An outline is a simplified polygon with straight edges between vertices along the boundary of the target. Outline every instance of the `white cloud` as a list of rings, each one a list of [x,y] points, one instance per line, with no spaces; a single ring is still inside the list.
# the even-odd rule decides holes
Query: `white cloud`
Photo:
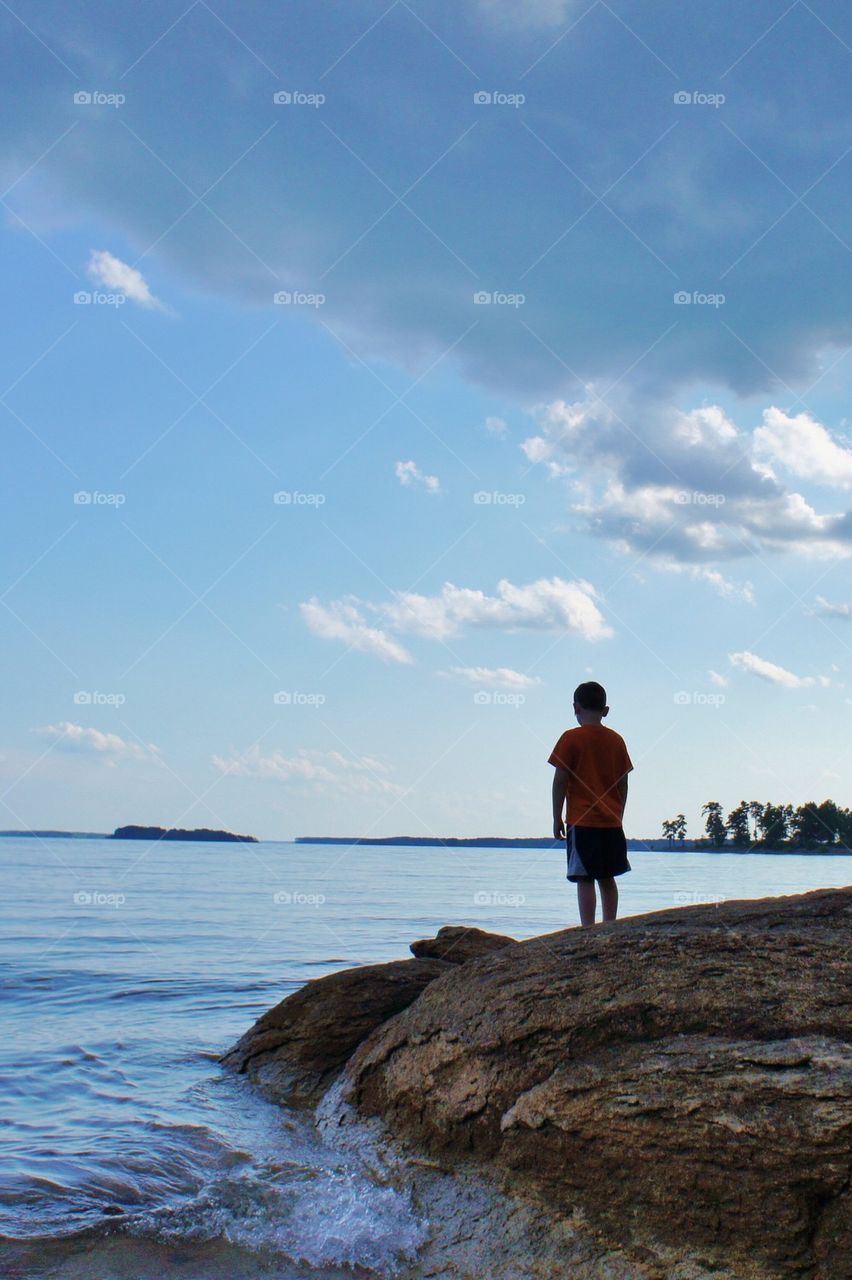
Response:
[[[707,582],[722,598],[738,598],[749,604],[755,604],[754,585],[749,581],[737,582],[727,577],[718,570],[705,565],[685,564],[675,561],[662,560],[659,565],[661,569],[685,574],[694,580]]]
[[[824,615],[848,619],[852,618],[852,604],[848,603],[833,603],[821,596],[816,597],[817,602],[820,607],[819,612]]]
[[[218,755],[212,756],[212,764],[221,774],[287,783],[304,783],[318,791],[332,791],[336,793],[402,795],[406,790],[383,776],[387,771],[386,766],[374,758],[367,756],[346,756],[339,752],[301,749],[291,756],[275,751],[264,754],[257,745],[242,753],[233,753],[229,757]]]
[[[830,431],[806,412],[791,417],[775,406],[764,410],[763,425],[754,431],[754,447],[759,456],[766,457],[797,477],[835,487],[852,488],[852,449],[834,439]]]
[[[831,682],[825,677],[802,677],[782,667],[748,651],[729,654],[729,659],[734,666],[778,686],[786,688],[796,688],[807,687],[817,684],[826,686]]]
[[[726,687],[729,683],[729,679],[725,676],[711,669],[707,672],[712,683],[720,687]]]
[[[603,639],[613,634],[595,602],[596,592],[590,583],[580,580],[570,582],[554,578],[540,579],[527,585],[516,585],[504,578],[497,583],[497,595],[489,596],[477,589],[461,588],[446,582],[438,595],[426,596],[411,592],[399,592],[394,601],[381,607],[384,617],[393,628],[440,640],[459,633],[466,626],[499,628],[508,630],[561,628],[581,635],[588,640]]]
[[[494,669],[483,667],[453,667],[447,672],[439,672],[440,675],[456,676],[470,683],[480,686],[516,689],[529,688],[543,683],[539,677],[532,677],[509,668],[503,667]]]
[[[77,752],[97,755],[112,761],[120,759],[147,759],[156,754],[157,748],[152,744],[143,745],[128,742],[116,734],[102,732],[94,728],[89,728],[66,721],[57,724],[35,728],[33,732],[42,736],[59,737],[58,747]]]
[[[351,648],[378,656],[382,659],[402,663],[411,663],[413,659],[406,649],[382,630],[369,625],[355,604],[347,600],[335,601],[325,607],[315,598],[301,603],[299,607],[307,627],[313,634],[325,639],[341,640]]]
[[[123,294],[128,298],[142,306],[164,310],[163,304],[153,296],[147,283],[140,272],[105,250],[92,250],[87,268],[90,278],[107,288]]]
[[[672,564],[706,564],[773,551],[786,551],[820,559],[852,555],[852,512],[821,514],[802,494],[785,489],[766,461],[770,448],[787,452],[802,475],[815,479],[834,474],[834,484],[844,483],[852,452],[832,440],[826,429],[803,414],[795,421],[772,407],[763,414],[764,425],[751,432],[740,430],[718,405],[704,405],[685,413],[644,394],[618,393],[615,403],[603,403],[590,385],[583,399],[572,404],[558,400],[533,410],[540,431],[523,442],[521,449],[531,462],[575,472],[569,489],[571,508],[583,520],[587,529],[625,553],[642,553],[658,568]],[[750,596],[750,587],[741,588],[707,571],[704,577],[720,593]],[[797,453],[804,430],[809,448]],[[799,442],[795,447],[788,438],[791,432]]]
[[[414,658],[390,632],[414,634],[440,642],[460,633],[467,627],[504,629],[567,630],[593,642],[613,635],[596,602],[597,594],[592,584],[582,580],[569,582],[555,577],[518,586],[505,579],[498,581],[496,595],[490,597],[479,589],[461,588],[446,582],[438,595],[428,596],[408,591],[398,592],[390,602],[372,603],[351,597],[323,604],[315,598],[299,606],[308,629],[322,638],[340,640],[358,650],[397,662],[412,663]],[[383,624],[371,627],[363,614],[368,609]]]
[[[397,461],[395,465],[395,474],[397,478],[404,487],[409,487],[417,483],[423,486],[429,493],[437,493],[441,486],[436,476],[424,474],[414,461]]]
[[[506,433],[508,429],[507,424],[504,419],[494,416],[487,416],[485,422],[485,427],[488,432],[495,435],[502,435]]]

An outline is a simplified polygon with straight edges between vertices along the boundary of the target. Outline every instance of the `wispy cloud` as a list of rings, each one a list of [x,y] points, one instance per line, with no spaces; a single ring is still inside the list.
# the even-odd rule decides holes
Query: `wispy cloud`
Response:
[[[800,676],[785,668],[748,651],[729,654],[729,659],[734,666],[774,685],[790,689],[808,687],[815,685],[828,686],[831,681],[826,677]]]
[[[87,268],[90,278],[96,282],[123,295],[132,301],[146,308],[165,310],[164,304],[153,295],[141,272],[105,250],[92,250]]]
[[[341,641],[353,649],[374,655],[386,660],[405,664],[414,662],[411,654],[400,644],[380,628],[369,625],[356,603],[349,600],[339,600],[323,606],[315,597],[299,606],[304,621],[311,633],[321,638]]]
[[[556,577],[518,586],[506,579],[498,581],[496,595],[490,596],[478,589],[462,588],[447,581],[438,594],[430,596],[409,591],[397,592],[391,601],[373,603],[350,597],[324,604],[315,598],[299,606],[309,631],[325,639],[338,640],[387,660],[408,663],[414,661],[409,651],[389,633],[410,634],[442,642],[471,628],[507,630],[567,630],[592,642],[613,636],[597,603],[596,589],[586,580],[566,581]],[[364,612],[372,613],[381,626],[370,626]]]
[[[819,606],[818,612],[826,616],[837,617],[847,619],[852,619],[852,603],[833,603],[821,596],[817,596],[816,599]]]
[[[506,667],[492,668],[476,666],[474,667],[451,667],[449,671],[437,673],[443,676],[457,677],[471,684],[488,687],[516,689],[530,688],[543,683],[539,677],[533,677]]]
[[[388,768],[380,761],[370,756],[345,755],[339,752],[302,749],[289,756],[280,751],[263,752],[257,745],[242,753],[235,752],[228,756],[214,755],[211,763],[220,774],[286,783],[305,783],[313,790],[340,793],[401,795],[406,792],[404,788],[385,777]]]
[[[157,755],[157,748],[152,744],[143,745],[127,741],[115,733],[105,733],[95,728],[81,726],[65,720],[59,723],[34,728],[33,732],[41,736],[58,737],[58,747],[81,754],[88,754],[102,757],[111,761],[126,759],[149,759]]]
[[[395,474],[401,485],[405,487],[410,487],[416,484],[422,486],[427,492],[437,493],[441,487],[437,476],[425,474],[414,461],[397,461],[395,465]]]

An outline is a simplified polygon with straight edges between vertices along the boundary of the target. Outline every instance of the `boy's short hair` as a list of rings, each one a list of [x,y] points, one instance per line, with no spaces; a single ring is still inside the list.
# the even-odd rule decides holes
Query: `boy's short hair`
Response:
[[[573,697],[574,702],[584,710],[595,711],[603,711],[607,704],[607,696],[604,687],[597,682],[591,681],[580,684],[575,690]]]

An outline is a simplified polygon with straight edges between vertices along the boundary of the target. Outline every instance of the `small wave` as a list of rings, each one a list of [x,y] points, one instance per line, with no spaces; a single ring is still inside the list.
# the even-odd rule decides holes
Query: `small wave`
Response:
[[[192,1201],[175,1208],[163,1208],[144,1214],[134,1214],[125,1227],[132,1235],[152,1235],[161,1240],[203,1241],[218,1239],[258,1252],[270,1251],[314,1268],[337,1267],[361,1268],[383,1277],[392,1277],[413,1257],[428,1235],[428,1225],[415,1215],[408,1192],[370,1180],[359,1169],[325,1169],[269,1165],[263,1170],[256,1167],[243,1176],[218,1179]]]

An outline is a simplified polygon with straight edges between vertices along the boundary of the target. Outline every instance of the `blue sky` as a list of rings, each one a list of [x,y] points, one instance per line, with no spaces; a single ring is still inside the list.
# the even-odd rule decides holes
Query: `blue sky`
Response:
[[[848,403],[852,355],[852,119],[849,115],[852,15],[843,3],[663,6],[638,0],[289,3],[62,3],[17,1],[0,12],[5,53],[2,164],[4,262],[2,631],[4,644],[1,826],[108,830],[122,822],[223,826],[273,839],[302,834],[548,834],[551,747],[571,721],[571,691],[581,679],[600,679],[635,762],[627,834],[650,834],[681,809],[696,833],[702,801],[835,799],[848,805],[852,450]]]

